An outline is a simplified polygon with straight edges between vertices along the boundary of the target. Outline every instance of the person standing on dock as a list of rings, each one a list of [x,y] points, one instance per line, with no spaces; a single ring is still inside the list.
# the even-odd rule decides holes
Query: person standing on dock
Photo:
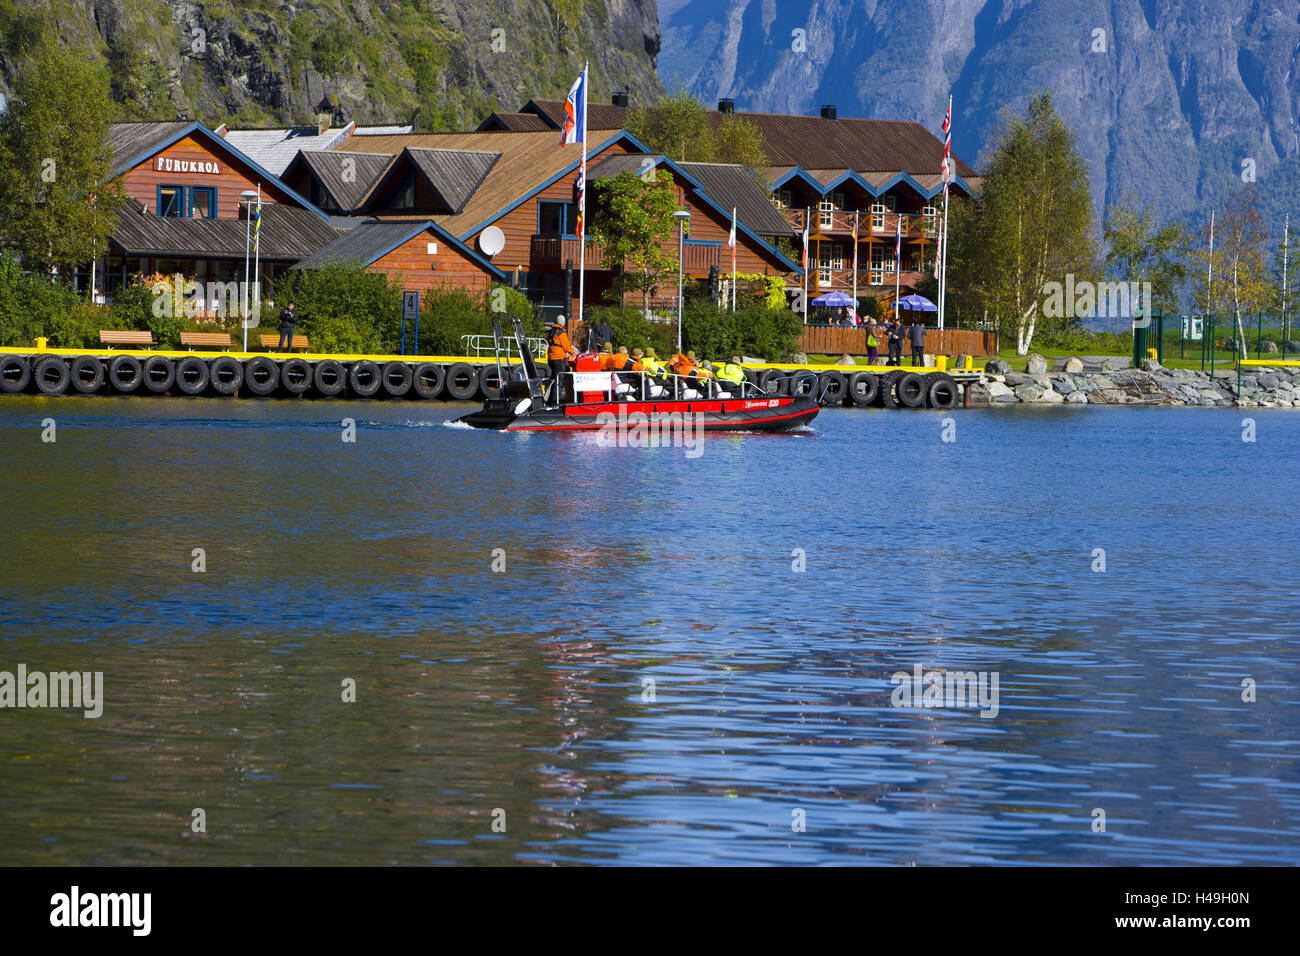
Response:
[[[879,328],[875,323],[874,320],[868,319],[866,335],[866,341],[868,353],[868,365],[874,365],[878,362]]]
[[[913,324],[909,328],[909,330],[913,367],[924,367],[924,348],[925,328],[918,314],[913,320]]]
[[[279,332],[280,336],[277,351],[282,352],[292,352],[294,334],[297,318],[294,302],[290,301],[279,315]]]
[[[589,333],[587,343],[587,350],[591,352],[597,351],[602,344],[606,344],[606,351],[610,351],[607,343],[612,342],[613,332],[606,319],[602,317],[599,323],[594,329],[588,324]]]
[[[556,402],[562,401],[564,376],[568,369],[568,361],[577,354],[568,337],[563,317],[557,317],[547,331],[548,355],[548,364],[552,379],[556,384]]]
[[[897,366],[901,365],[901,348],[903,332],[901,323],[888,320],[885,326],[888,348],[888,365]]]

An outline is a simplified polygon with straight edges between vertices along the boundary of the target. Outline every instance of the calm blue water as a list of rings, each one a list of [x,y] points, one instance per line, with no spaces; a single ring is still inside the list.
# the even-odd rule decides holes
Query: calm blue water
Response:
[[[1008,408],[955,412],[956,442],[942,442],[943,413],[828,410],[802,435],[708,437],[697,459],[676,448],[602,448],[593,437],[484,433],[445,425],[468,405],[7,397],[0,401],[0,668],[103,670],[106,702],[99,720],[59,710],[0,710],[0,842],[10,863],[528,863],[1300,864],[1300,598],[1297,593],[1300,412],[1252,410],[1258,441],[1242,442],[1242,412],[1210,409]],[[998,674],[999,712],[891,706],[891,675],[917,666]],[[58,441],[42,444],[40,420],[55,418]],[[356,443],[340,441],[342,417],[357,420]],[[193,809],[204,808],[207,833],[192,832]],[[193,548],[205,549],[206,572],[192,571]],[[1256,702],[1242,702],[1243,679],[1255,681]],[[341,700],[346,679],[356,681],[356,702]]]

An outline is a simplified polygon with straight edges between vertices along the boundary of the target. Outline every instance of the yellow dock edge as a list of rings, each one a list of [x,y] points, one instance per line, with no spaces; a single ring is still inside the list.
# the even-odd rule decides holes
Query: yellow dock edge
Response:
[[[1275,360],[1261,359],[1244,359],[1239,363],[1243,366],[1260,367],[1285,367],[1300,366],[1300,359],[1279,359]]]
[[[263,350],[254,352],[228,351],[140,349],[120,348],[113,349],[7,348],[0,347],[0,354],[29,356],[40,355],[55,355],[68,358],[84,356],[100,358],[112,358],[122,355],[132,355],[138,358],[161,356],[176,359],[188,357],[212,359],[224,356],[243,361],[260,356],[277,360],[296,358],[311,361],[332,360],[342,362],[372,361],[378,363],[394,362],[451,364],[462,363],[474,365],[495,364],[495,358],[439,355],[357,354],[318,353],[307,352],[283,353]],[[977,368],[949,369],[940,366],[918,368],[913,366],[808,364],[784,363],[741,363],[743,367],[758,370],[763,369],[855,372],[866,371],[877,373],[900,371],[975,373]],[[503,364],[519,364],[519,358],[503,359]]]

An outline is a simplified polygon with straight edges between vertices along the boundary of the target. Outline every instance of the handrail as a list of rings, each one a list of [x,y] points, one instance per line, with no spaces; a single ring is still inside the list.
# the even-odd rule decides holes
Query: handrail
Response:
[[[494,356],[496,347],[493,335],[461,335],[461,340],[467,356],[478,358]],[[546,350],[546,341],[541,338],[527,338],[527,344],[536,359],[542,359]],[[505,357],[518,356],[518,349],[512,336],[506,336],[503,342]]]

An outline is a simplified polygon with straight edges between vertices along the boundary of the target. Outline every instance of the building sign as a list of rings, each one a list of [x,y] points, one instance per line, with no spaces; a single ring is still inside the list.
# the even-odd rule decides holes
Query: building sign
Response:
[[[175,159],[159,155],[155,157],[154,166],[155,171],[170,173],[194,173],[216,175],[221,173],[220,164],[214,160],[201,160]]]

